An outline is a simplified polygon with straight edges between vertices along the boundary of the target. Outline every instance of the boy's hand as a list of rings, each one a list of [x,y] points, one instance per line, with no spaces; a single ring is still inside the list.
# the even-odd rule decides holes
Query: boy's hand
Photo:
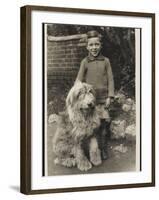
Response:
[[[105,103],[106,108],[109,108],[111,102],[111,98],[110,97],[106,99],[106,105]]]

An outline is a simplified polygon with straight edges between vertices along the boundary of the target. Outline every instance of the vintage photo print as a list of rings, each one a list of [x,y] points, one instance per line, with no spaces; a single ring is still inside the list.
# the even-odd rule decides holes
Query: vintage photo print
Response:
[[[99,173],[132,172],[142,170],[141,161],[141,108],[140,104],[141,100],[141,93],[140,89],[141,83],[141,62],[140,60],[141,32],[140,28],[135,28],[85,25],[45,23],[43,25],[43,176],[69,175]]]

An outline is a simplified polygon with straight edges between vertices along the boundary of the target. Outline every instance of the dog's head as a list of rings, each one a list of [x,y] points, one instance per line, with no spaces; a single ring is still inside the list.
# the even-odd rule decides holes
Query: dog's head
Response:
[[[80,111],[85,114],[92,111],[94,109],[96,100],[95,96],[95,92],[92,86],[88,84],[77,81],[74,86],[70,90],[66,99],[66,106],[69,107],[78,109]]]

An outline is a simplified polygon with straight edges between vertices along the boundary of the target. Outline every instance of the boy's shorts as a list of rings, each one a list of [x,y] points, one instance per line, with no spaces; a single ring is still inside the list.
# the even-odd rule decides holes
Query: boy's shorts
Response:
[[[110,118],[108,109],[105,107],[105,104],[98,104],[96,107],[97,112],[100,118],[101,119],[105,119],[105,121],[110,122]]]

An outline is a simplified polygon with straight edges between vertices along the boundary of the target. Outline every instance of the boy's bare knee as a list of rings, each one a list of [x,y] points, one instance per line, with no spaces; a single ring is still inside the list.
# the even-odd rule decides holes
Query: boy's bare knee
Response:
[[[91,138],[90,143],[90,150],[94,150],[98,148],[98,144],[96,138],[94,137],[95,138]]]

